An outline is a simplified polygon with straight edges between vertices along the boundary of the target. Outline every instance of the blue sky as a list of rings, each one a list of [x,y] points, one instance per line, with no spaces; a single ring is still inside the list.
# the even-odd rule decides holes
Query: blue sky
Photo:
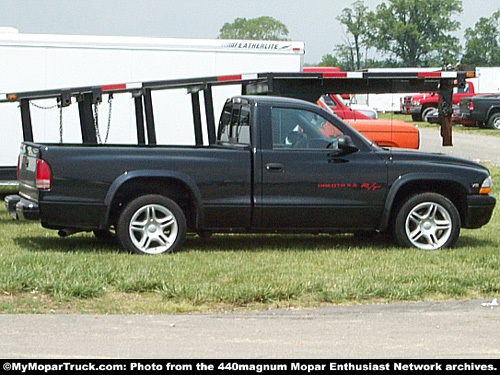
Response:
[[[0,0],[0,26],[12,26],[24,33],[40,33],[114,35],[193,38],[216,38],[220,29],[224,23],[231,22],[238,17],[250,18],[262,16],[272,16],[288,26],[291,39],[306,42],[306,62],[311,63],[319,62],[324,54],[332,52],[334,45],[344,42],[342,30],[336,18],[344,7],[350,7],[353,1],[310,0],[306,1],[282,0],[267,1],[261,0],[221,0],[203,1],[181,0]],[[462,39],[464,28],[473,26],[482,17],[488,17],[500,7],[499,0],[463,0],[464,11],[458,20],[462,23],[462,30],[456,34]],[[375,0],[365,0],[365,4],[372,10],[383,1]]]

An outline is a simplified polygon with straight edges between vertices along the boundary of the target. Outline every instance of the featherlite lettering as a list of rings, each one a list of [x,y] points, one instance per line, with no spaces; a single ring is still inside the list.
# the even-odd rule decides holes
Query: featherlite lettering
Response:
[[[246,49],[256,49],[275,50],[288,48],[291,46],[289,45],[288,45],[281,47],[276,43],[265,43],[243,42],[229,42],[231,43],[226,43],[222,45],[223,48]]]

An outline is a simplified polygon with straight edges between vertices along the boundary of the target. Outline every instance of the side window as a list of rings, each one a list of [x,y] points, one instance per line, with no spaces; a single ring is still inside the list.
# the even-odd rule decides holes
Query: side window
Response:
[[[453,89],[453,92],[454,94],[459,93],[469,93],[470,91],[469,83],[466,82],[463,88],[458,88],[456,85]]]
[[[228,103],[224,107],[219,124],[218,137],[218,144],[227,145],[250,145],[251,138],[250,137],[250,109],[249,105]]]
[[[275,107],[271,109],[272,119],[272,127],[273,149],[314,149],[337,148],[336,136],[343,134],[337,127],[321,116],[311,111],[288,108],[281,108]]]

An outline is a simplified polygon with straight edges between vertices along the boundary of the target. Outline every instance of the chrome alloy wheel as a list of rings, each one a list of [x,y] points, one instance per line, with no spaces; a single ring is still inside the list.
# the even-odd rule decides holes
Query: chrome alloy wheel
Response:
[[[492,122],[492,128],[496,130],[500,130],[500,117],[496,117]]]
[[[179,227],[176,219],[173,213],[164,206],[156,204],[149,204],[139,208],[133,215],[129,223],[129,233],[132,243],[142,252],[149,254],[157,254],[167,252],[177,239]]]
[[[450,213],[440,204],[433,202],[423,202],[414,207],[409,213],[406,219],[405,228],[407,236],[412,245],[423,250],[436,250],[445,244],[452,234],[453,226],[453,222]]]

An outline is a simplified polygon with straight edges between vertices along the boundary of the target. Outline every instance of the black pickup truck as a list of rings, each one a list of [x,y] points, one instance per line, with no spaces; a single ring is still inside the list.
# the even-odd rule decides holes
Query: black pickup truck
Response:
[[[500,130],[500,94],[491,94],[489,95],[480,95],[461,99],[459,109],[460,122],[465,124],[476,125],[480,127],[498,130]]]
[[[10,196],[6,201],[12,216],[22,219],[39,219],[44,227],[68,234],[79,231],[93,231],[99,235],[113,229],[122,248],[141,254],[156,254],[172,252],[180,248],[187,233],[197,233],[202,236],[215,232],[284,233],[392,232],[399,245],[431,250],[454,246],[461,228],[478,228],[488,223],[496,202],[491,193],[492,182],[488,169],[478,163],[454,157],[413,151],[383,149],[373,144],[338,118],[315,105],[301,100],[280,97],[243,95],[229,99],[223,109],[215,140],[210,145],[178,146],[78,145],[22,143],[19,162],[20,197]]]

